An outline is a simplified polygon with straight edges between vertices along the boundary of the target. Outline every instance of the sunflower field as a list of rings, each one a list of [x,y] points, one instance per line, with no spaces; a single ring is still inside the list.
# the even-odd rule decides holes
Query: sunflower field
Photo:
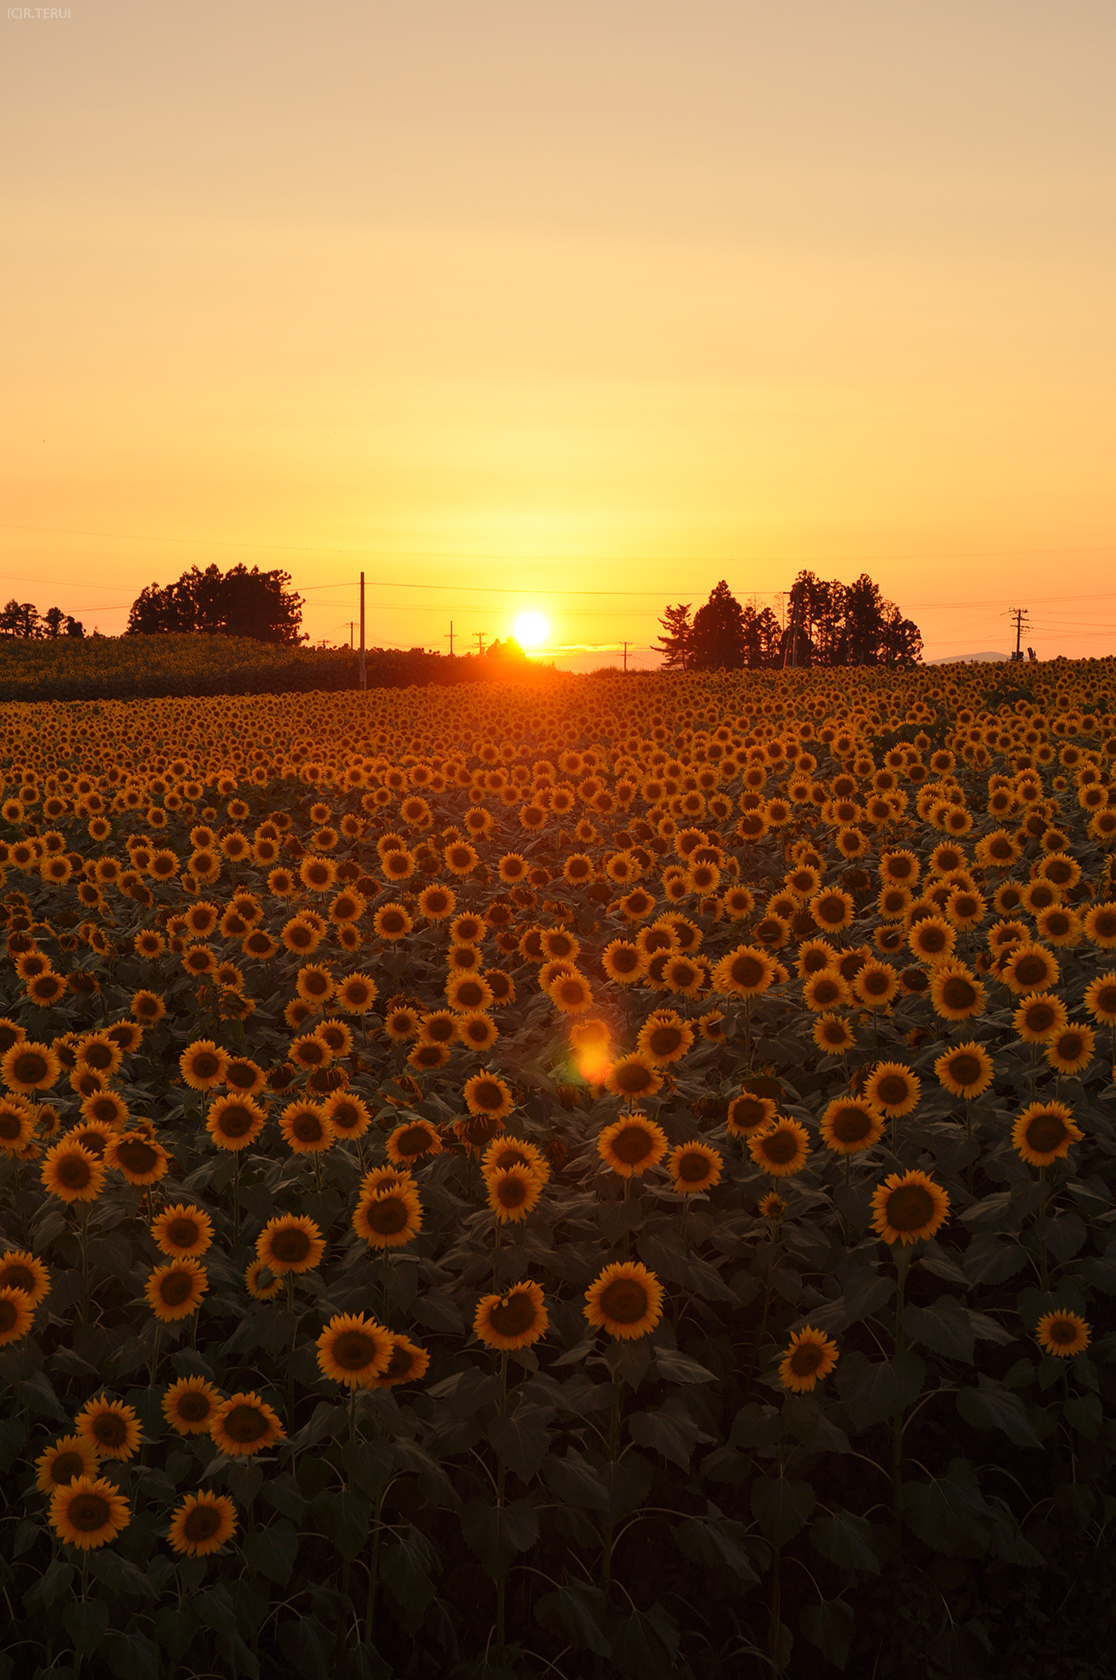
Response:
[[[979,668],[568,679],[457,689],[7,705],[0,712],[0,915],[6,954],[0,1010],[0,1573],[8,1619],[0,1672],[17,1680],[306,1675],[312,1680],[590,1680],[819,1675],[1101,1680],[1116,1636],[1116,1322],[1116,883],[1116,663],[1030,665],[1025,680]]]

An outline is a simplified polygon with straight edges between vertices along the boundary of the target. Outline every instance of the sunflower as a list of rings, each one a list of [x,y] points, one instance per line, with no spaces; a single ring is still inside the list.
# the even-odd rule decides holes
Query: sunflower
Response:
[[[425,1043],[449,1045],[453,1041],[457,1033],[459,1018],[452,1010],[444,1009],[426,1013],[420,1019],[420,1040]]]
[[[264,1111],[252,1098],[240,1097],[218,1098],[209,1106],[205,1129],[220,1148],[236,1151],[247,1147],[254,1142],[263,1128],[267,1117]]]
[[[660,1127],[641,1114],[633,1112],[603,1129],[597,1138],[597,1150],[600,1157],[613,1171],[623,1177],[641,1176],[648,1168],[656,1166],[667,1152],[668,1145],[666,1135]]]
[[[802,1123],[784,1117],[748,1138],[749,1153],[756,1164],[773,1176],[789,1176],[801,1170],[809,1152],[809,1135]]]
[[[276,1298],[286,1287],[283,1278],[274,1275],[262,1261],[254,1260],[245,1268],[245,1285],[250,1296],[258,1301],[268,1301]]]
[[[1100,949],[1111,949],[1116,947],[1116,904],[1110,900],[1094,906],[1085,916],[1083,926],[1087,938]]]
[[[52,1049],[46,1045],[23,1039],[12,1045],[0,1059],[0,1076],[11,1091],[27,1093],[37,1090],[47,1090],[57,1083],[62,1071],[62,1064]]]
[[[84,1436],[73,1434],[59,1438],[35,1459],[36,1480],[35,1485],[39,1492],[50,1495],[60,1488],[70,1486],[76,1477],[95,1478],[99,1467],[99,1456],[93,1445]]]
[[[49,1522],[61,1539],[81,1550],[96,1549],[113,1540],[132,1521],[128,1503],[110,1480],[87,1475],[78,1475],[67,1485],[56,1488],[52,1495],[49,1511]]]
[[[376,1377],[387,1370],[393,1350],[393,1334],[376,1321],[362,1315],[342,1314],[331,1317],[316,1342],[318,1364],[324,1376],[352,1388],[372,1386]]]
[[[1107,972],[1093,980],[1086,989],[1084,996],[1085,1007],[1094,1018],[1103,1025],[1116,1026],[1116,973]]]
[[[761,1217],[771,1220],[781,1219],[787,1213],[787,1203],[777,1191],[772,1190],[766,1193],[760,1200],[758,1204],[758,1211]]]
[[[170,1164],[167,1152],[142,1131],[131,1130],[113,1138],[105,1150],[105,1163],[119,1171],[129,1184],[144,1186],[157,1182],[165,1176]]]
[[[209,1091],[223,1082],[228,1059],[225,1052],[212,1041],[200,1040],[190,1044],[180,1057],[179,1066],[184,1083],[194,1090]]]
[[[877,1065],[864,1087],[864,1097],[890,1119],[902,1118],[912,1112],[920,1100],[921,1080],[903,1063],[885,1062]]]
[[[1088,1026],[1077,1023],[1069,1023],[1063,1028],[1052,1033],[1046,1044],[1045,1058],[1050,1066],[1060,1074],[1069,1075],[1083,1072],[1090,1064],[1095,1052],[1095,1033]]]
[[[416,1190],[408,1185],[399,1185],[363,1195],[354,1210],[352,1221],[354,1230],[371,1246],[383,1249],[404,1245],[412,1240],[422,1228],[423,1222],[421,1204]]]
[[[501,1077],[485,1072],[473,1075],[465,1084],[463,1094],[465,1102],[470,1114],[493,1120],[503,1120],[513,1109],[514,1103],[510,1089]]]
[[[295,1153],[317,1153],[327,1151],[336,1140],[336,1134],[321,1105],[305,1099],[301,1099],[287,1104],[281,1111],[278,1118],[280,1129],[290,1149]]]
[[[527,1166],[514,1164],[504,1169],[497,1169],[484,1174],[488,1205],[498,1223],[523,1221],[538,1203],[543,1185],[537,1174]]]
[[[846,1017],[829,1012],[820,1015],[812,1028],[812,1035],[815,1045],[827,1055],[843,1055],[855,1044],[856,1040],[850,1023]]]
[[[1039,1345],[1047,1355],[1059,1358],[1069,1357],[1084,1351],[1090,1344],[1092,1337],[1091,1324],[1078,1314],[1063,1308],[1043,1314],[1036,1325],[1035,1336]]]
[[[145,1024],[154,1023],[166,1015],[166,1006],[162,996],[150,990],[139,990],[132,995],[129,1004],[130,1011],[137,1020]]]
[[[616,1339],[632,1339],[641,1337],[654,1329],[662,1316],[663,1290],[656,1274],[638,1262],[615,1262],[606,1266],[586,1292],[584,1314],[590,1325],[607,1330]]]
[[[479,974],[462,973],[449,976],[445,989],[447,1002],[451,1010],[464,1014],[472,1011],[489,1009],[495,1000],[493,993],[485,977]]]
[[[837,1098],[828,1104],[822,1115],[820,1126],[822,1142],[836,1154],[851,1155],[874,1145],[883,1134],[885,1123],[883,1115],[864,1097]]]
[[[831,1013],[835,1006],[847,1005],[852,1002],[852,991],[841,974],[836,968],[813,972],[803,985],[803,1000],[807,1008],[816,1013]]]
[[[37,1117],[34,1109],[21,1098],[0,1098],[0,1150],[13,1155],[22,1153],[33,1140]]]
[[[1044,1043],[1053,1035],[1068,1025],[1068,1012],[1062,999],[1053,993],[1037,993],[1025,997],[1014,1013],[1012,1019],[1013,1025],[1024,1042],[1035,1044]]]
[[[392,1346],[391,1353],[387,1366],[373,1377],[371,1386],[380,1389],[390,1388],[406,1382],[421,1380],[430,1364],[430,1356],[418,1345],[402,1334],[388,1331]]]
[[[270,1220],[257,1237],[255,1245],[257,1257],[276,1275],[305,1272],[316,1268],[320,1263],[326,1243],[316,1222],[307,1216],[281,1215]]]
[[[769,989],[775,979],[775,963],[767,952],[755,946],[740,946],[724,956],[717,964],[712,975],[711,984],[714,991],[723,994],[729,994],[745,999],[762,995]]]
[[[759,1095],[745,1091],[729,1103],[726,1119],[726,1127],[733,1136],[743,1139],[767,1128],[775,1118],[777,1111],[777,1103],[772,1097]]]
[[[91,1442],[101,1457],[123,1461],[132,1457],[141,1443],[141,1426],[138,1416],[132,1407],[122,1402],[108,1400],[103,1392],[86,1403],[75,1418],[75,1425],[79,1433]]]
[[[714,1188],[721,1178],[723,1169],[723,1158],[717,1150],[701,1142],[693,1141],[676,1146],[670,1153],[667,1164],[676,1192],[681,1195],[688,1195]]]
[[[889,1174],[874,1193],[872,1200],[872,1226],[883,1240],[892,1245],[899,1243],[906,1245],[934,1236],[948,1215],[950,1199],[946,1191],[922,1171]]]
[[[550,1166],[541,1150],[533,1144],[520,1139],[505,1136],[494,1139],[485,1150],[481,1162],[482,1173],[485,1177],[517,1165],[526,1169],[536,1177],[541,1185],[550,1179]]]
[[[692,1027],[673,1011],[657,1011],[648,1018],[637,1037],[637,1052],[657,1066],[666,1066],[684,1056],[694,1044],[694,1033]]]
[[[30,1329],[33,1321],[34,1309],[29,1297],[22,1289],[9,1286],[0,1287],[0,1347],[4,1347],[24,1337]]]
[[[179,1433],[185,1435],[208,1433],[210,1422],[221,1400],[219,1389],[198,1374],[181,1378],[167,1388],[162,1398],[161,1408],[167,1423]]]
[[[378,989],[371,977],[363,973],[353,973],[338,983],[336,993],[331,1001],[334,1007],[351,1014],[364,1014],[370,1009],[378,994]]]
[[[618,939],[607,944],[601,955],[601,965],[608,980],[623,985],[630,985],[641,979],[646,969],[647,957],[635,944]]]
[[[209,1426],[209,1433],[219,1451],[231,1457],[250,1455],[266,1449],[286,1436],[280,1418],[270,1405],[254,1392],[238,1392],[222,1402],[215,1410]]]
[[[42,1182],[50,1193],[67,1202],[92,1201],[100,1195],[105,1183],[105,1166],[89,1150],[80,1145],[64,1140],[50,1147],[44,1158],[42,1168]],[[0,1126],[5,1112],[11,1105],[2,1105],[0,1109]]]
[[[109,1132],[125,1125],[130,1118],[127,1104],[113,1092],[106,1089],[102,1089],[91,1093],[82,1100],[81,1109],[84,1118]]]
[[[288,1060],[302,1072],[312,1072],[328,1066],[333,1060],[333,1052],[325,1041],[313,1031],[293,1040],[288,1050]]]
[[[908,929],[907,942],[913,955],[923,961],[936,963],[952,955],[956,945],[957,931],[945,918],[930,914],[914,922]]]
[[[267,1076],[254,1060],[246,1057],[230,1057],[226,1065],[225,1082],[227,1088],[241,1098],[251,1097],[264,1088]]]
[[[482,1011],[474,1011],[457,1018],[456,1032],[461,1042],[469,1048],[479,1052],[489,1049],[499,1036],[499,1030],[490,1015]]]
[[[631,1101],[652,1095],[662,1087],[663,1077],[643,1055],[629,1054],[611,1065],[603,1082],[607,1090],[612,1094]]]
[[[869,960],[858,971],[852,980],[852,989],[858,1000],[868,1008],[876,1010],[886,1008],[896,996],[900,988],[899,976],[896,970],[888,964]]]
[[[235,1506],[231,1497],[204,1490],[186,1496],[173,1512],[167,1537],[171,1549],[177,1553],[193,1557],[205,1557],[219,1550],[235,1534],[238,1525]]]
[[[549,1327],[549,1316],[543,1291],[538,1284],[530,1280],[522,1280],[503,1295],[491,1294],[482,1297],[477,1306],[472,1327],[478,1338],[488,1346],[504,1352],[530,1346],[542,1338]]]
[[[791,1334],[787,1349],[778,1367],[779,1379],[784,1389],[797,1393],[810,1392],[831,1372],[839,1357],[838,1345],[820,1331],[808,1325]]]
[[[1044,1167],[1067,1156],[1071,1144],[1081,1140],[1084,1135],[1074,1122],[1071,1110],[1060,1102],[1033,1102],[1022,1111],[1012,1129],[1012,1144],[1022,1159],[1035,1166]]]
[[[371,1124],[372,1117],[365,1100],[340,1089],[322,1103],[322,1111],[339,1137],[355,1139],[363,1136]]]
[[[144,1288],[144,1297],[159,1323],[171,1323],[189,1317],[199,1309],[202,1298],[209,1288],[207,1270],[197,1261],[188,1257],[154,1268]]]
[[[1060,977],[1060,967],[1053,955],[1041,945],[1027,943],[1011,947],[1009,954],[1000,971],[1000,977],[1009,988],[1018,995],[1045,990],[1057,984]]]
[[[993,1079],[994,1067],[992,1059],[977,1041],[967,1041],[942,1054],[934,1061],[934,1071],[940,1083],[951,1095],[968,1100],[978,1097],[988,1089]]]
[[[986,988],[961,964],[943,963],[936,966],[931,974],[929,988],[933,1009],[941,1018],[951,1020],[963,1020],[981,1014],[985,1008]]]
[[[46,1296],[51,1286],[51,1274],[45,1265],[28,1251],[7,1249],[0,1253],[0,1289],[16,1289],[25,1294],[32,1308],[36,1308]]]
[[[406,1166],[424,1156],[440,1154],[443,1146],[440,1135],[431,1122],[423,1118],[415,1118],[396,1127],[388,1136],[385,1147],[388,1159],[394,1166]]]

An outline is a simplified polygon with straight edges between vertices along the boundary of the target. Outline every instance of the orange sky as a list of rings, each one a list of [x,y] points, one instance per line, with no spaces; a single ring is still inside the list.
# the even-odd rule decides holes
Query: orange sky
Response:
[[[3,21],[5,339],[0,590],[118,632],[137,589],[196,563],[283,565],[306,594],[312,636],[347,641],[361,566],[369,574],[369,643],[440,646],[504,634],[524,607],[547,614],[553,648],[604,664],[624,638],[646,650],[667,601],[701,601],[722,575],[741,599],[787,588],[801,565],[848,581],[863,569],[922,626],[928,657],[1010,647],[1007,608],[1030,607],[1029,641],[1042,656],[1116,651],[1116,475],[1113,471],[1116,115],[1110,80],[1116,37],[1112,0],[936,0],[899,7],[879,0],[690,0],[323,0],[314,7],[282,0],[71,0],[72,17]]]

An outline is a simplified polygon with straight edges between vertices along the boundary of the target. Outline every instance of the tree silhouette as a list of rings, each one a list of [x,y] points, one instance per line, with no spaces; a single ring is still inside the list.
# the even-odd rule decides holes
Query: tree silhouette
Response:
[[[742,668],[748,662],[743,609],[730,591],[726,582],[722,579],[714,588],[705,604],[695,614],[689,642],[689,668],[702,670]]]
[[[693,628],[690,619],[690,604],[674,606],[668,606],[659,622],[665,634],[654,644],[654,650],[663,653],[662,668],[666,670],[688,670],[690,642]]]
[[[190,633],[247,637],[266,642],[296,645],[307,638],[300,633],[302,597],[287,590],[291,575],[281,570],[265,572],[239,564],[223,574],[215,564],[202,571],[194,567],[168,586],[149,585],[132,604],[126,634]]]

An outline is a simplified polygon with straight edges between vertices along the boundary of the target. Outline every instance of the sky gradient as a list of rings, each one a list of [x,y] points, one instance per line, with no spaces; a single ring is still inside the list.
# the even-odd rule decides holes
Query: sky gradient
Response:
[[[1116,102],[1111,98],[1116,16],[1110,0],[935,0],[931,3],[608,0],[267,0],[71,0],[70,18],[6,18],[3,61],[5,326],[0,591],[119,633],[134,594],[195,564],[284,566],[307,598],[304,629],[333,643],[348,639],[360,568],[368,574],[369,643],[447,647],[505,635],[522,609],[545,613],[560,662],[606,664],[624,638],[642,665],[667,601],[701,602],[718,579],[768,605],[803,565],[848,582],[864,569],[921,626],[929,658],[1011,647],[1008,608],[1029,607],[1028,641],[1043,656],[1116,652],[1116,216]]]

